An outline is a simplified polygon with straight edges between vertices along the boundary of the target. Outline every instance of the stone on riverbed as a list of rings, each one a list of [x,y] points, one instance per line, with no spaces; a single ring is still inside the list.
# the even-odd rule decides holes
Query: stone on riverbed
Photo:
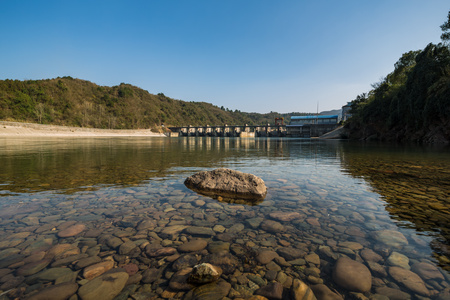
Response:
[[[197,283],[202,284],[212,282],[218,280],[222,273],[222,269],[220,267],[214,266],[208,263],[204,263],[197,265],[193,268],[192,272],[189,277],[189,281],[193,283]]]
[[[361,263],[351,259],[347,257],[342,257],[337,260],[333,273],[333,280],[339,285],[351,291],[360,292],[365,292],[370,291],[372,283],[372,278],[371,273],[367,267]]]
[[[255,175],[251,174],[223,168],[219,168],[211,171],[203,171],[195,174],[187,178],[184,183],[189,188],[206,195],[218,195],[233,198],[252,198],[259,199],[264,198],[267,192],[267,189],[263,180]]]

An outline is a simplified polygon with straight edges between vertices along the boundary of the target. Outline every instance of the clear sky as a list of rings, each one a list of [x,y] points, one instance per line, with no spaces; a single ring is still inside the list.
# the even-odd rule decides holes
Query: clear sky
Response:
[[[354,0],[348,1],[296,0],[220,0],[72,1],[0,0],[0,79],[42,79],[66,76],[88,80],[100,85],[114,86],[124,82],[140,87],[154,94],[161,92],[172,98],[188,101],[203,101],[247,112],[315,112],[318,104],[321,111],[338,108],[361,93],[369,91],[372,85],[393,70],[393,65],[403,53],[424,48],[429,42],[440,43],[440,27],[446,20],[450,5],[449,0]]]

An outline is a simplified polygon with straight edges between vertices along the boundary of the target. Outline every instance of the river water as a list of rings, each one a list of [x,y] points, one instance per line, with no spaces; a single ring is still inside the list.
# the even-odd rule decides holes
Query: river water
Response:
[[[449,299],[450,290],[450,152],[448,147],[405,146],[286,138],[49,138],[1,138],[0,146],[0,299],[13,299],[50,294],[85,299],[100,293],[107,300],[104,288],[119,299],[218,299],[222,297],[244,299],[256,294],[266,295],[282,285],[284,298],[289,299],[293,281],[298,278],[312,288],[319,300],[328,297],[387,299]],[[265,181],[269,193],[262,201],[236,200],[231,203],[202,196],[186,188],[183,183],[186,177],[203,170],[212,170],[221,166],[257,175]],[[191,267],[203,262],[210,263],[223,269],[219,282],[203,285],[185,282]],[[336,266],[338,259],[345,256],[352,260],[342,275]],[[115,278],[117,291],[107,285],[106,273]],[[356,275],[356,286],[342,281]],[[88,283],[97,279],[95,287]],[[368,289],[363,282],[371,283]]]

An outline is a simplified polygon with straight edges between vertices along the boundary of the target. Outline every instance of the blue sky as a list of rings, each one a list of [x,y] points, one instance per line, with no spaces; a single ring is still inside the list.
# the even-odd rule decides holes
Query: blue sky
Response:
[[[449,0],[306,1],[276,0],[228,0],[90,1],[13,1],[1,0],[0,5],[0,79],[42,79],[66,76],[88,80],[100,85],[114,86],[123,82],[132,84],[155,94],[161,92],[170,97],[187,101],[205,101],[216,105],[248,112],[315,112],[318,104],[321,111],[338,108],[361,93],[369,91],[372,85],[393,70],[393,65],[403,53],[424,48],[429,42],[440,43],[440,25],[445,22],[450,6]]]

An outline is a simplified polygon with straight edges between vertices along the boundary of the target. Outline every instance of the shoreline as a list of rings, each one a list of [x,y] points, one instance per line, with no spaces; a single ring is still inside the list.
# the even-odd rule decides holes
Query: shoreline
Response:
[[[90,128],[74,127],[54,125],[47,125],[32,123],[11,122],[7,121],[0,121],[0,137],[165,137],[165,134],[151,132],[150,129],[127,129],[123,130],[115,129],[102,129]]]

